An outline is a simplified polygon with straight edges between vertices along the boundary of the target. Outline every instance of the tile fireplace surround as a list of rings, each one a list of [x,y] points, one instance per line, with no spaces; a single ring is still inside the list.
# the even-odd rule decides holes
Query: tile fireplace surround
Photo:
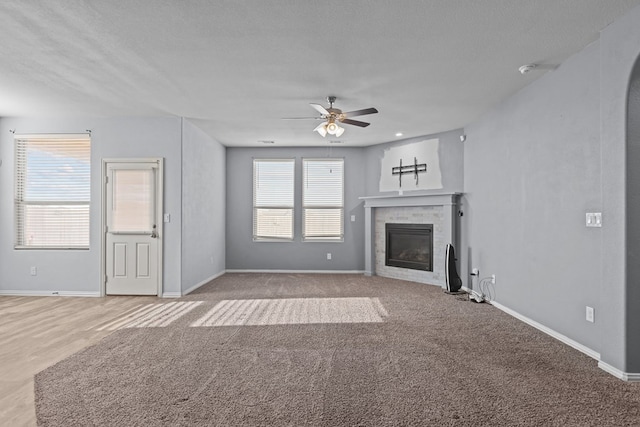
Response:
[[[445,251],[446,243],[456,243],[456,232],[455,228],[459,193],[438,193],[440,194],[397,196],[381,196],[359,197],[364,201],[365,215],[365,275],[376,275],[436,285],[445,287]],[[387,223],[412,223],[433,224],[433,271],[423,271],[389,266],[385,266],[385,225]]]

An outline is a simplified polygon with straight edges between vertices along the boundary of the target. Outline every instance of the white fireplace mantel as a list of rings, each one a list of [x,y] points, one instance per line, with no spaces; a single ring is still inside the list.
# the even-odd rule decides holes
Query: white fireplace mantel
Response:
[[[371,276],[375,274],[375,240],[374,238],[375,228],[374,208],[404,207],[437,206],[442,206],[443,210],[443,234],[452,243],[456,242],[455,217],[457,213],[458,198],[462,193],[435,193],[435,194],[379,196],[370,196],[360,197],[359,199],[364,201],[365,215],[365,275]]]

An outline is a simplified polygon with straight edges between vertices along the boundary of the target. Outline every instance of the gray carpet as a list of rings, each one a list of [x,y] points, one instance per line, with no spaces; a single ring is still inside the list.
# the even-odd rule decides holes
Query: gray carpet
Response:
[[[94,346],[72,356],[38,374],[35,379],[36,411],[39,425],[46,426],[428,426],[609,426],[640,425],[640,384],[623,382],[598,369],[596,361],[486,304],[479,304],[445,293],[438,287],[382,278],[347,275],[226,274],[179,301],[203,301],[182,314],[120,328]],[[272,319],[261,311],[273,306],[260,301],[274,299],[291,308],[285,319],[258,324],[242,324],[243,319]],[[358,320],[358,310],[368,310],[364,318],[372,321],[330,323],[339,311]],[[301,308],[300,299],[315,299],[313,303]],[[258,300],[251,304],[240,304],[241,300]]]

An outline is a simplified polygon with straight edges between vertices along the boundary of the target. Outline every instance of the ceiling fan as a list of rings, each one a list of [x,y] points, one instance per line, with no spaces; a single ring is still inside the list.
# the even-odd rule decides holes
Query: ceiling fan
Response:
[[[342,110],[332,107],[337,97],[333,96],[328,96],[329,108],[326,108],[319,104],[311,103],[309,105],[320,113],[321,117],[310,117],[288,118],[286,120],[306,119],[321,120],[325,121],[317,126],[314,130],[324,137],[328,134],[339,137],[343,134],[345,129],[341,127],[338,123],[342,123],[362,127],[367,127],[371,123],[351,119],[350,117],[379,113],[377,109],[372,107],[364,109],[347,112],[342,112]]]

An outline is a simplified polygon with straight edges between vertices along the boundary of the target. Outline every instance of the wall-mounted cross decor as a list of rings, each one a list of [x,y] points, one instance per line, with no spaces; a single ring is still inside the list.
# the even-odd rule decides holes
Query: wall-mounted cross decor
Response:
[[[399,186],[402,187],[402,174],[413,173],[416,185],[417,187],[419,179],[418,173],[427,171],[427,163],[418,164],[415,156],[413,165],[403,166],[402,163],[402,159],[400,159],[400,166],[392,168],[392,175],[399,175]]]

